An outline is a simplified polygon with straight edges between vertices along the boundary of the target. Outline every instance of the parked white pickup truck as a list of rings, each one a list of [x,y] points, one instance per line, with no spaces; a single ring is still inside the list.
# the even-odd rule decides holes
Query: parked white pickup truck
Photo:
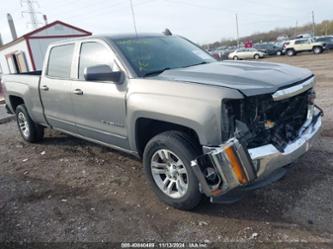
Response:
[[[16,75],[3,75],[6,104],[9,112],[16,113],[19,130],[25,141],[38,142],[43,138],[45,127],[50,128],[94,142],[130,153],[142,158],[147,178],[158,197],[165,202],[177,208],[190,209],[196,206],[204,193],[213,202],[228,202],[237,200],[241,192],[266,185],[280,178],[286,171],[286,167],[307,151],[320,130],[322,112],[314,103],[315,76],[308,70],[280,64],[260,62],[218,62],[198,46],[180,36],[153,34],[91,37],[54,43],[48,49],[42,71]]]
[[[315,54],[321,54],[325,49],[325,43],[315,41],[314,39],[310,38],[301,38],[303,39],[298,39],[289,41],[287,45],[286,45],[284,49],[286,54],[289,56],[293,56],[297,54],[297,53],[306,52],[311,52],[311,51]]]

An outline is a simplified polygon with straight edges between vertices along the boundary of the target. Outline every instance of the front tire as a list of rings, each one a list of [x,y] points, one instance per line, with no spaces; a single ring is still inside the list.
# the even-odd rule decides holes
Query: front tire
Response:
[[[314,55],[315,54],[319,54],[323,52],[323,49],[320,47],[314,47],[313,50]]]
[[[234,56],[233,59],[234,60],[239,60],[239,57],[238,56]]]
[[[153,190],[160,200],[178,209],[187,210],[193,209],[199,204],[202,195],[199,190],[199,183],[194,173],[191,168],[191,161],[200,155],[200,150],[193,144],[191,137],[184,133],[176,131],[167,131],[153,137],[148,143],[144,151],[143,158],[144,169],[147,177]]]
[[[24,140],[25,140],[32,143],[37,142],[43,139],[44,133],[44,127],[41,126],[35,123],[30,117],[24,104],[17,106],[16,111],[16,115],[17,123],[20,133]]]
[[[259,54],[255,54],[254,57],[255,60],[257,60],[261,57],[260,56]]]

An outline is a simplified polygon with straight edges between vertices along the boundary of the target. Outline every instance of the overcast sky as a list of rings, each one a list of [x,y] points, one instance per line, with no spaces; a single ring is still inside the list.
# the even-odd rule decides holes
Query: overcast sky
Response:
[[[295,26],[297,21],[299,25],[311,22],[311,11],[315,10],[315,21],[319,22],[326,19],[333,19],[333,0],[281,0],[275,1],[259,0],[141,0],[133,0],[138,32],[160,32],[167,27],[173,32],[184,36],[200,44],[217,41],[223,38],[236,38],[235,17],[236,12],[239,18],[239,27],[240,37],[257,32],[268,31],[277,27],[286,27]],[[38,0],[39,6],[35,5],[36,10],[48,16],[49,22],[60,20],[98,34],[105,33],[126,33],[134,31],[129,0]],[[5,42],[11,41],[11,37],[6,18],[6,13],[11,13],[15,21],[17,32],[19,36],[31,30],[27,24],[30,18],[26,13],[22,18],[21,11],[27,9],[26,5],[20,6],[20,0],[1,0],[0,17],[0,31]],[[42,23],[42,15],[37,16]]]

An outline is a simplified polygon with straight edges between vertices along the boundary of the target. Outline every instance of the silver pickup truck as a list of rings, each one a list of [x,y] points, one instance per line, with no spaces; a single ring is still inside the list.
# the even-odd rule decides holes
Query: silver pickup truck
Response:
[[[239,199],[246,191],[262,187],[278,179],[284,175],[288,166],[307,151],[320,130],[322,110],[314,104],[315,94],[314,90],[315,76],[308,70],[285,65],[265,62],[233,61],[218,62],[205,51],[185,38],[172,35],[141,34],[92,37],[55,43],[49,46],[42,70],[18,75],[4,75],[3,80],[7,107],[9,112],[16,113],[18,128],[24,140],[31,142],[41,141],[45,128],[51,128],[81,138],[130,153],[142,159],[146,176],[154,191],[161,200],[177,208],[184,209],[194,208],[205,194],[213,202],[231,202]]]

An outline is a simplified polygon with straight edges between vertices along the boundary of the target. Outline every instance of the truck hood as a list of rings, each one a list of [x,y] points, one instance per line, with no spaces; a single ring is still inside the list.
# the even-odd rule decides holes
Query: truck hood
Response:
[[[245,95],[249,96],[272,93],[281,88],[285,88],[286,86],[300,82],[314,75],[309,70],[295,67],[283,64],[260,62],[243,61],[243,62],[226,61],[224,62],[217,62],[183,68],[167,70],[154,78],[164,80],[188,82],[209,85],[226,87],[239,90]]]

